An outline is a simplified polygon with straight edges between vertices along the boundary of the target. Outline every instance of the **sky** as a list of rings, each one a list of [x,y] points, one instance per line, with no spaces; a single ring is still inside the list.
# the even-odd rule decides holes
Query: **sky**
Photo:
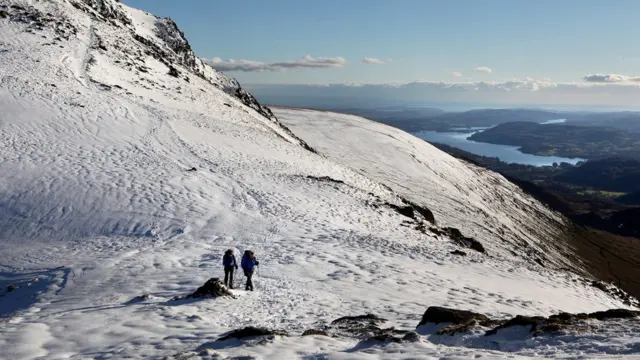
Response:
[[[420,0],[326,0],[322,1],[276,0],[219,1],[215,0],[122,0],[125,4],[174,19],[185,33],[196,53],[218,69],[261,91],[275,84],[280,91],[288,86],[290,91],[324,88],[329,84],[336,86],[368,85],[358,91],[364,91],[375,86],[390,89],[413,83],[451,87],[461,90],[459,99],[450,94],[446,101],[485,101],[484,97],[466,93],[478,91],[476,85],[503,86],[496,92],[506,92],[504,84],[512,84],[508,91],[547,92],[549,88],[578,88],[595,85],[589,97],[578,101],[585,104],[594,101],[605,104],[634,106],[640,91],[640,47],[635,46],[640,29],[637,15],[640,11],[640,0],[535,0],[454,0],[442,1]],[[491,95],[492,101],[525,102],[576,102],[576,96],[559,96],[556,89],[555,94],[510,96]],[[428,90],[420,90],[425,97],[431,96]]]

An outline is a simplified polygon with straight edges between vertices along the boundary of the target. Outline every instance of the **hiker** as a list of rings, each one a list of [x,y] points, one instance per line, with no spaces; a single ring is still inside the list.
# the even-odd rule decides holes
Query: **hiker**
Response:
[[[222,264],[223,262],[225,276],[224,279],[224,283],[229,289],[233,289],[233,278],[234,270],[237,270],[238,268],[237,262],[232,249],[228,249],[224,254]]]
[[[253,287],[252,278],[254,271],[255,266],[259,265],[259,263],[255,257],[253,251],[246,250],[241,261],[241,266],[243,269],[244,273],[247,278],[245,288],[247,290],[253,291]]]

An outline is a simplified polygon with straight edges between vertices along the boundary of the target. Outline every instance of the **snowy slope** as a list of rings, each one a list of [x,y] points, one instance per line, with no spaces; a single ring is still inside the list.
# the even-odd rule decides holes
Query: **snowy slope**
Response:
[[[357,170],[360,174],[389,186],[393,191],[418,204],[425,205],[432,210],[439,225],[457,227],[465,235],[474,237],[481,241],[491,254],[519,259],[541,260],[545,264],[580,270],[581,264],[572,257],[572,250],[561,241],[550,241],[550,239],[560,239],[566,229],[568,221],[525,194],[516,186],[496,173],[459,161],[424,141],[398,129],[354,116],[324,112],[280,109],[276,113],[280,119],[321,153],[336,162]]]
[[[390,325],[413,330],[428,305],[464,308],[504,318],[517,314],[548,315],[562,311],[585,312],[624,307],[620,301],[584,283],[582,277],[554,269],[569,264],[581,273],[566,245],[547,241],[563,230],[564,221],[500,177],[459,162],[427,144],[397,130],[359,118],[335,114],[280,109],[280,121],[233,80],[213,70],[195,56],[174,23],[109,0],[0,0],[0,265],[0,359],[161,358],[165,356],[215,358],[250,355],[260,358],[430,358],[444,356],[533,356],[627,354],[638,351],[636,331],[625,322],[615,323],[606,341],[591,332],[559,340],[524,340],[502,347],[473,338],[453,343],[424,335],[421,342],[361,348],[355,339],[308,337],[279,338],[263,345],[210,344],[223,333],[249,324],[284,329],[295,335],[341,316],[374,313],[389,319]],[[239,297],[181,303],[170,299],[193,291],[210,277],[219,276],[222,252],[228,248],[255,250],[261,262],[256,293],[235,292]],[[481,242],[487,255],[465,248],[465,257],[450,254],[462,248],[441,231],[448,225]],[[437,227],[420,215],[404,216],[392,207],[407,207],[409,201],[433,211]],[[139,303],[129,301],[143,294],[150,295]]]

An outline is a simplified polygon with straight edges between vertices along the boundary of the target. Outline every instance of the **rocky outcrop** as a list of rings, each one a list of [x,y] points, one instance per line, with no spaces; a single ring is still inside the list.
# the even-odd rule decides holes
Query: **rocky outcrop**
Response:
[[[277,336],[288,336],[288,333],[284,331],[270,329],[258,327],[247,327],[235,330],[230,332],[215,341],[224,341],[232,339],[262,338],[271,339]]]
[[[423,315],[418,327],[430,323],[436,324],[449,323],[456,325],[460,325],[467,324],[473,321],[475,321],[481,324],[490,324],[491,320],[485,315],[469,311],[435,306],[432,306],[427,309]]]
[[[337,184],[345,184],[345,182],[341,180],[337,180],[332,178],[328,176],[320,176],[320,177],[309,175],[304,178],[306,178],[312,180],[314,180],[324,182],[329,182]]]
[[[626,306],[640,307],[640,301],[632,295],[623,290],[618,287],[611,284],[606,283],[602,281],[591,281],[590,285],[608,294],[612,297],[621,300]]]
[[[537,317],[523,316],[519,315],[504,323],[486,332],[485,336],[496,335],[500,330],[516,326],[521,326],[530,327],[529,331],[532,332],[536,331],[538,328],[543,326],[548,325],[548,319],[541,317]]]
[[[399,198],[403,205],[398,205],[387,202],[383,203],[383,205],[393,210],[399,214],[406,217],[410,218],[414,220],[418,223],[418,227],[416,229],[424,232],[426,229],[422,221],[426,221],[432,224],[435,224],[435,219],[432,212],[427,208],[420,206],[405,199],[401,197]]]
[[[187,299],[200,298],[214,298],[226,296],[227,297],[235,297],[227,288],[222,281],[217,278],[211,278],[202,286],[198,288],[195,292],[191,294],[186,297]]]
[[[591,318],[599,320],[616,319],[635,318],[640,316],[640,311],[636,311],[625,309],[610,309],[610,310],[591,313],[587,315],[590,319]]]
[[[411,331],[399,330],[392,327],[384,328],[382,327],[388,320],[372,314],[365,314],[367,315],[349,316],[339,318],[331,322],[330,325],[325,325],[320,328],[308,329],[301,336],[309,336],[313,335],[320,336],[326,336],[342,338],[351,338],[359,340],[362,342],[393,342],[395,343],[419,340],[419,336]]]
[[[312,329],[308,329],[303,332],[301,336],[330,336],[328,332],[324,330]]]
[[[151,297],[149,294],[145,294],[143,295],[137,296],[126,302],[126,304],[134,304],[147,301],[151,299]]]
[[[190,69],[195,69],[198,64],[198,60],[183,32],[178,27],[176,23],[171,18],[158,18],[155,24],[156,25],[155,34],[159,38],[167,45],[169,49],[173,51],[177,57],[176,61],[182,65]]]
[[[336,319],[331,322],[331,328],[335,330],[344,330],[348,332],[355,333],[364,333],[368,331],[375,331],[380,329],[379,326],[387,321],[386,319],[377,316],[373,314],[365,314],[367,315],[351,316],[347,316]]]
[[[116,26],[129,28],[132,37],[146,48],[144,52],[167,66],[169,76],[180,77],[181,75],[178,65],[192,73],[240,100],[244,104],[275,124],[291,139],[295,139],[298,144],[307,150],[315,152],[306,142],[296,136],[287,127],[280,123],[269,108],[260,104],[252,95],[244,90],[236,80],[221,74],[208,65],[196,55],[183,32],[171,18],[156,18],[154,32],[157,39],[146,37],[137,33],[132,21],[119,3],[114,0],[72,0],[71,4],[94,18],[109,22]],[[184,81],[189,81],[189,77],[185,77]],[[144,72],[144,68],[137,69]]]
[[[27,27],[26,31],[33,33],[36,31],[41,31],[48,27],[54,30],[57,38],[49,45],[57,43],[63,40],[69,40],[71,36],[76,35],[78,31],[71,23],[68,19],[60,16],[55,16],[50,13],[45,14],[31,6],[23,6],[14,4],[4,10],[2,10],[4,18],[9,18],[11,21],[25,23]]]
[[[444,235],[450,238],[457,245],[465,248],[469,248],[478,252],[482,253],[486,253],[484,246],[480,242],[473,238],[464,236],[459,229],[450,227],[440,228],[433,227],[429,230],[438,235]]]
[[[103,17],[103,19],[121,22],[122,24],[129,25],[132,23],[126,13],[122,8],[118,1],[114,0],[77,0],[72,3],[75,7],[83,10],[91,15]],[[93,11],[86,11],[89,9]]]
[[[476,328],[485,329],[485,336],[491,336],[496,335],[505,330],[516,327],[526,327],[529,333],[535,336],[563,331],[578,331],[585,328],[585,320],[594,320],[605,321],[613,319],[639,319],[640,311],[624,309],[615,309],[590,313],[581,313],[577,314],[563,313],[547,317],[537,316],[526,316],[518,315],[508,320],[498,320],[489,318],[485,315],[469,311],[440,307],[429,307],[416,328],[429,324],[452,324],[438,329],[435,335],[453,335],[461,333],[467,333]]]

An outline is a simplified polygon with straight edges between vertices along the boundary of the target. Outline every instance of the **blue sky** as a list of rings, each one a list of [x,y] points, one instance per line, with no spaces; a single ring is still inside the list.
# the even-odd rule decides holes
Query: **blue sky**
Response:
[[[479,82],[536,81],[555,84],[584,83],[587,75],[601,75],[588,78],[590,83],[616,84],[623,83],[630,85],[640,81],[640,47],[636,46],[640,25],[636,15],[640,13],[640,1],[628,0],[484,0],[454,0],[440,1],[418,0],[336,0],[314,1],[292,0],[245,0],[241,1],[193,0],[122,0],[126,4],[158,15],[172,17],[183,30],[199,57],[215,59],[214,65],[247,84],[407,83],[417,81],[459,83]],[[364,58],[375,58],[374,63],[363,63]]]

